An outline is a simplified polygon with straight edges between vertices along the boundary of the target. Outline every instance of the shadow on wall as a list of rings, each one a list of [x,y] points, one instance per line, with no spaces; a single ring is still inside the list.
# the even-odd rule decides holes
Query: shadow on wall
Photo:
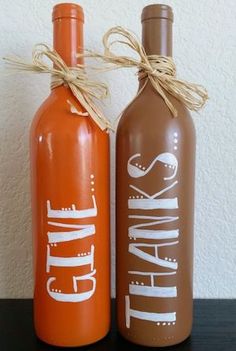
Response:
[[[0,200],[1,211],[0,220],[0,298],[32,297],[32,268],[31,259],[32,255],[31,232],[30,196],[29,167],[29,129],[33,114],[31,100],[32,89],[30,89],[30,84],[26,84],[29,80],[21,75],[9,75],[3,75],[1,83],[2,87],[0,91],[3,92],[1,102],[1,128],[0,133],[1,141],[0,164],[0,187],[1,191]]]

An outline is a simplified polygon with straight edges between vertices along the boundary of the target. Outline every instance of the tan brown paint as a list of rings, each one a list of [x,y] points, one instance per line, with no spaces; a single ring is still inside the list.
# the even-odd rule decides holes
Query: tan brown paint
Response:
[[[141,93],[124,112],[118,125],[116,145],[116,175],[117,179],[116,194],[117,205],[116,210],[117,280],[117,319],[119,332],[127,339],[135,343],[148,346],[167,346],[179,343],[190,335],[192,326],[192,289],[193,243],[194,180],[195,168],[195,129],[189,113],[183,105],[173,97],[168,96],[178,110],[178,117],[174,118],[162,99],[154,90],[149,82]],[[172,24],[173,16],[171,8],[165,5],[152,5],[145,7],[142,14],[143,36],[143,44],[148,54],[172,55]],[[130,239],[128,235],[128,228],[133,225],[151,221],[127,217],[130,215],[167,216],[179,216],[178,220],[144,229],[173,230],[179,228],[179,237],[175,239]],[[133,281],[135,286],[136,281],[145,285],[151,285],[148,277],[128,273],[128,271],[157,272],[175,272],[177,274],[155,278],[154,284],[162,287],[177,286],[177,297],[172,298],[149,297],[129,294],[129,284]],[[156,193],[170,185],[177,180],[178,184],[157,198],[178,198],[178,209],[128,209],[128,201],[129,197],[141,195],[129,186],[133,185],[151,195]],[[158,244],[176,241],[180,242],[175,245],[162,247],[159,252],[160,259],[168,258],[177,259],[178,265],[177,270],[164,267],[146,261],[127,251],[130,243],[136,243]],[[147,169],[156,156],[167,152],[175,155],[178,161],[178,172],[173,180],[163,180],[163,178],[171,175],[174,171],[161,162],[157,161],[151,171],[145,177],[133,178],[128,174],[127,167],[128,160],[132,155],[140,153],[140,157],[130,163],[135,166],[136,161]],[[129,296],[130,308],[141,311],[157,313],[176,312],[176,324],[165,325],[132,317],[130,319],[130,328],[126,327],[125,296]],[[144,250],[153,255],[152,248]],[[178,136],[178,143],[174,142],[176,132]],[[173,150],[176,145],[178,150]]]

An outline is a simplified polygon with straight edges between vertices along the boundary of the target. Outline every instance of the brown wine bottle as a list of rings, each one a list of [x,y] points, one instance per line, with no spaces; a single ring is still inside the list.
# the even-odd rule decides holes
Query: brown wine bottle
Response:
[[[167,346],[180,343],[190,335],[192,326],[192,286],[194,195],[195,157],[195,129],[188,110],[175,98],[166,93],[171,102],[178,111],[178,116],[174,118],[164,101],[149,81],[123,114],[118,125],[116,145],[117,205],[116,229],[117,233],[117,308],[118,328],[121,335],[130,341],[144,346]],[[165,5],[151,5],[144,8],[142,15],[142,41],[147,55],[159,55],[172,56],[172,30],[173,16],[172,9]],[[144,77],[140,82],[140,90],[145,82]]]

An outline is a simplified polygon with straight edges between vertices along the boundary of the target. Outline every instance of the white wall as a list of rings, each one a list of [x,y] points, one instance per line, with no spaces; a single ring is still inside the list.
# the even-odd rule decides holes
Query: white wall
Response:
[[[209,89],[210,100],[206,108],[198,114],[193,114],[198,135],[197,155],[196,211],[195,232],[195,276],[194,287],[195,297],[222,298],[236,298],[236,217],[235,213],[236,203],[236,144],[235,140],[236,130],[235,100],[236,96],[236,0],[172,0],[164,2],[172,6],[175,14],[174,35],[174,56],[177,64],[179,77],[205,85]],[[49,77],[35,76],[19,74],[15,76],[7,75],[1,62],[0,96],[1,100],[0,127],[0,212],[0,297],[32,297],[31,240],[31,230],[29,194],[28,132],[35,111],[49,92]],[[52,6],[58,2],[53,0],[42,1],[34,0],[0,0],[0,57],[13,53],[29,58],[34,44],[40,42],[52,43],[51,11]],[[109,27],[120,24],[140,34],[140,15],[142,7],[154,1],[136,0],[81,0],[80,4],[84,6],[86,18],[85,41],[87,47],[101,51],[101,37]],[[111,87],[111,101],[107,101],[105,112],[111,118],[115,118],[133,97],[137,86],[137,80],[132,71],[108,73],[102,77]],[[114,245],[114,192],[112,192],[112,232]],[[114,156],[114,136],[111,143]],[[112,176],[114,173],[114,165],[112,165]]]

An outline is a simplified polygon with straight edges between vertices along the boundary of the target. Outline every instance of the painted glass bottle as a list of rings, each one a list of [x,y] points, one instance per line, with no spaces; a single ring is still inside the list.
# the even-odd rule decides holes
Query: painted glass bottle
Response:
[[[85,112],[68,87],[64,85],[53,89],[50,95],[37,112],[32,124],[30,141],[31,153],[32,199],[34,255],[34,320],[37,337],[50,344],[61,346],[79,346],[92,343],[104,337],[109,330],[110,320],[110,267],[109,216],[109,135],[97,126],[89,116],[80,116],[71,113],[67,100],[71,102],[78,111]],[[84,17],[82,8],[74,4],[60,4],[55,6],[53,12],[54,48],[70,68],[83,61],[75,55],[83,50],[83,25]]]
[[[164,101],[149,82],[124,112],[118,125],[116,145],[117,205],[117,308],[119,332],[127,339],[135,343],[148,346],[166,346],[179,343],[190,335],[192,324],[192,288],[193,232],[195,153],[195,129],[188,111],[178,100],[166,94],[178,111],[178,117],[174,118]],[[165,5],[151,5],[144,8],[142,15],[142,43],[148,55],[172,56],[172,28],[173,16],[172,9]],[[140,89],[145,84],[141,78]]]

